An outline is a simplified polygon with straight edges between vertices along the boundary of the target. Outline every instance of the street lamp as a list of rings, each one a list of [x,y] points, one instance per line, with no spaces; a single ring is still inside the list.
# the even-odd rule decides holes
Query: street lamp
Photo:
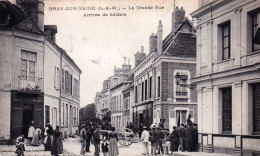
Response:
[[[185,75],[181,75],[178,73],[177,72],[174,78],[175,78],[175,83],[181,87],[187,87],[192,90],[196,90],[196,84],[195,83],[189,84],[180,84],[182,78],[187,76]]]

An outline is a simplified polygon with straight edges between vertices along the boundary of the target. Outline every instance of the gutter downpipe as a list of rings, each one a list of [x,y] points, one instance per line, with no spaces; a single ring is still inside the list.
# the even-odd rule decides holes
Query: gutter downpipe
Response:
[[[60,94],[59,97],[59,125],[61,128],[61,95],[62,81],[62,61],[63,51],[61,51],[60,58],[60,74],[59,72],[60,76],[59,93]]]

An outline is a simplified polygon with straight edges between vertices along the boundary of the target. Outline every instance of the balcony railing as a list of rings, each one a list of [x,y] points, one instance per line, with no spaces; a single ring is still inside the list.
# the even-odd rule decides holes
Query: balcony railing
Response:
[[[187,96],[187,92],[176,92],[176,96]]]
[[[41,91],[43,84],[42,78],[33,77],[25,76],[18,76],[19,81],[18,84],[18,89],[19,91],[30,92],[41,92]]]

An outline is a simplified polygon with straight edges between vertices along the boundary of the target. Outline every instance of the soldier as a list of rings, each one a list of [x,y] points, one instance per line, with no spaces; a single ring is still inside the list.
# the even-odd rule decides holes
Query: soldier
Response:
[[[185,136],[186,132],[186,127],[185,129],[184,124],[181,124],[181,128],[179,130],[180,139],[179,137],[180,140],[181,148],[182,153],[183,152],[185,151],[185,140],[186,134]]]

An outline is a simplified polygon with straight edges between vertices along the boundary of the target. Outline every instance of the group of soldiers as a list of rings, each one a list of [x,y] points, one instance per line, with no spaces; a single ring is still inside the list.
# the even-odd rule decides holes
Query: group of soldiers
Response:
[[[181,126],[179,127],[174,126],[173,128],[173,132],[171,134],[169,139],[170,145],[170,149],[172,152],[177,151],[180,149],[183,153],[185,150],[189,152],[194,151],[195,151],[198,145],[198,135],[197,124],[189,123],[187,125],[181,124]]]

